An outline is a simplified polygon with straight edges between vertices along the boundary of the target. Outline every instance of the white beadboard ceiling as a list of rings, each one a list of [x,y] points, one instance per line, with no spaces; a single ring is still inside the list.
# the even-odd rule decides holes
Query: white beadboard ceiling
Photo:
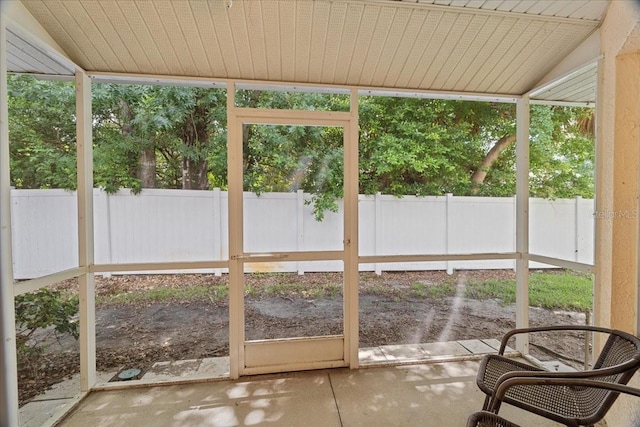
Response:
[[[122,73],[334,85],[410,90],[446,91],[508,95],[520,95],[530,90],[556,65],[598,28],[609,0],[218,0],[23,0],[22,3],[71,60],[89,72]],[[57,68],[43,54],[11,32],[9,38],[9,71],[65,74],[65,70]],[[573,101],[592,101],[595,96],[595,68],[575,81],[571,79],[544,92],[541,99]]]

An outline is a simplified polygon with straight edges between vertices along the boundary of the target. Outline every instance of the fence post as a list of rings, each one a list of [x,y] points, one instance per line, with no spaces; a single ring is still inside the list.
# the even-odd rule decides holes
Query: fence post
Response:
[[[575,241],[574,260],[579,263],[580,260],[580,239],[581,235],[580,230],[581,232],[580,212],[579,210],[580,206],[581,196],[577,196],[574,198],[575,206],[574,212],[575,218],[574,222],[575,230]]]
[[[450,229],[450,225],[451,221],[450,218],[453,200],[453,193],[446,193],[445,198],[446,196],[445,221],[445,231],[446,235],[445,244],[446,244],[445,251],[446,255],[450,255],[451,236]],[[452,275],[453,273],[453,263],[450,261],[446,261],[446,268],[447,274]]]
[[[105,198],[106,216],[106,234],[105,238],[106,242],[106,251],[108,259],[108,264],[113,264],[113,260],[112,241],[113,237],[112,232],[113,226],[112,228],[111,210],[110,203],[111,195],[102,189],[98,189],[94,191],[94,195]],[[103,278],[108,278],[112,276],[112,272],[103,272],[102,275]]]
[[[296,194],[297,196],[296,210],[297,220],[296,222],[297,226],[297,240],[296,247],[298,251],[304,251],[304,195],[303,190],[298,189]],[[302,262],[298,261],[297,263],[297,269],[298,275],[304,275],[304,270],[302,267]]]
[[[382,232],[381,215],[382,206],[381,205],[381,193],[377,192],[374,196],[374,203],[375,207],[374,216],[374,255],[378,255],[379,251],[378,250],[380,243],[379,241],[381,237]],[[374,264],[375,274],[380,276],[382,273],[382,266],[379,262]]]
[[[517,194],[512,197],[513,202],[514,224],[517,223]],[[514,227],[513,232],[513,252],[517,252],[517,234],[516,227]],[[513,271],[516,272],[517,268],[517,259],[513,259]]]
[[[213,225],[214,259],[219,262],[222,258],[222,217],[221,194],[220,188],[213,188],[213,219],[214,221]],[[222,276],[222,269],[216,268],[214,271],[214,275],[218,277]]]

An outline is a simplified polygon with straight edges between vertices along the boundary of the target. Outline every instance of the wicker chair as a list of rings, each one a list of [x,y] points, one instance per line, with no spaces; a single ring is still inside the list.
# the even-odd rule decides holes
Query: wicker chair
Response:
[[[498,400],[495,391],[506,381],[512,378],[527,378],[591,380],[614,384],[626,384],[640,367],[640,338],[621,331],[591,326],[576,326],[572,325],[517,329],[510,331],[503,337],[498,354],[485,356],[481,362],[477,378],[478,387],[486,394],[483,410],[497,413],[501,403],[505,402],[569,426],[590,425],[594,422],[592,417],[605,414],[619,394],[596,388],[574,389],[541,385],[530,385],[526,387],[514,387],[509,390]],[[549,331],[575,331],[603,333],[609,335],[606,342],[592,369],[573,372],[552,372],[505,357],[504,353],[509,339],[518,334],[531,334]],[[576,406],[584,409],[576,410]]]
[[[561,395],[576,396],[580,394],[600,393],[602,397],[609,394],[617,395],[623,393],[640,397],[640,389],[618,384],[599,381],[580,379],[564,379],[532,377],[516,377],[503,381],[496,391],[491,408],[497,412],[501,402],[511,388],[521,388],[525,392],[530,388],[547,387],[555,390],[555,395]],[[480,411],[472,413],[467,422],[467,427],[520,427],[511,422],[492,412],[486,411]],[[574,426],[592,425],[603,419],[607,411],[594,411],[598,405],[591,405],[587,407],[580,407],[582,411],[578,418],[565,419],[567,426]],[[582,399],[576,398],[576,403]]]
[[[467,427],[521,427],[514,423],[507,420],[496,414],[486,411],[478,411],[471,414],[468,419],[467,423]]]

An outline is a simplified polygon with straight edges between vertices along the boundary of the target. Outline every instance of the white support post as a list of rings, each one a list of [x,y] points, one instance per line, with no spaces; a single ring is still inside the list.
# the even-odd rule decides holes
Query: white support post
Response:
[[[105,201],[106,211],[106,227],[107,231],[106,233],[105,240],[107,245],[107,249],[108,263],[110,264],[114,263],[113,254],[113,229],[111,209],[111,195],[105,191],[98,190],[99,197],[104,197]],[[102,274],[103,278],[107,277],[111,277],[112,273],[110,272],[106,272]],[[94,197],[94,204],[96,200]]]
[[[237,379],[244,368],[244,328],[243,313],[244,309],[243,290],[243,271],[244,265],[240,257],[243,252],[243,211],[242,130],[235,113],[235,86],[234,82],[229,82],[227,89],[227,139],[228,171],[228,211],[229,233],[229,339],[230,365],[230,375],[231,379]]]
[[[359,295],[358,230],[358,170],[358,158],[359,154],[358,147],[359,140],[358,125],[359,118],[358,101],[358,93],[357,89],[352,89],[350,110],[351,114],[351,119],[348,127],[344,129],[344,184],[344,247],[345,251],[344,264],[344,310],[345,360],[353,370],[359,367],[359,322],[358,299]]]
[[[296,197],[296,224],[297,238],[296,245],[297,251],[305,251],[304,244],[304,194],[303,190],[297,190]],[[297,262],[297,271],[298,275],[304,275],[305,273],[304,269],[301,262]]]
[[[528,291],[529,269],[528,265],[529,260],[529,153],[530,104],[528,96],[524,96],[516,103],[516,132],[517,138],[516,147],[516,250],[519,256],[516,262],[516,327],[520,328],[529,327],[529,295]],[[529,341],[527,335],[517,335],[516,340],[516,350],[524,354],[529,354]]]
[[[12,257],[11,211],[10,162],[8,118],[7,58],[6,18],[5,14],[0,14],[0,318],[2,322],[0,326],[0,371],[2,375],[0,382],[0,426],[17,426],[19,422],[18,387],[14,299]]]
[[[374,221],[375,227],[374,246],[374,255],[378,256],[381,245],[380,241],[383,232],[382,221],[382,200],[381,193],[377,192],[374,197],[375,208]],[[382,274],[382,264],[377,262],[374,266],[375,270],[375,274],[379,276]]]
[[[596,298],[595,295],[601,295],[601,286],[603,282],[609,284],[610,280],[603,280],[602,260],[606,262],[602,257],[602,248],[610,248],[603,242],[607,241],[604,221],[597,220],[597,212],[605,212],[607,205],[601,192],[607,186],[603,185],[606,174],[606,152],[600,130],[605,107],[603,101],[604,88],[603,86],[604,72],[603,59],[599,59],[597,69],[597,75],[594,135],[595,136],[594,193],[593,209],[594,217],[592,248],[594,270],[592,292],[591,325],[601,325],[602,312],[600,307],[603,297]],[[596,333],[592,346],[591,353],[592,357],[598,349],[602,348],[603,344]],[[639,314],[637,332],[640,333],[640,316]],[[638,292],[638,310],[640,310],[640,292]]]
[[[214,258],[217,262],[222,260],[222,218],[221,188],[213,188],[213,203],[214,217],[213,230],[214,234],[213,238],[214,242]],[[214,271],[214,275],[219,278],[222,274],[222,269],[216,268]]]
[[[450,216],[451,216],[453,200],[453,193],[447,193],[445,197],[446,197],[445,220],[446,245],[445,252],[448,256],[450,254],[451,240],[451,229],[450,225],[452,222]],[[452,275],[453,273],[453,261],[446,261],[446,270],[447,274]]]
[[[574,259],[576,262],[580,262],[581,256],[581,243],[580,245],[581,237],[581,229],[582,227],[580,210],[582,198],[579,195],[574,198],[575,207],[574,212],[575,241],[574,254]]]
[[[89,267],[94,264],[94,224],[93,201],[93,170],[91,88],[91,81],[84,71],[76,70],[76,116],[77,150],[78,243],[79,255],[79,265],[85,272],[79,276],[80,314],[80,357],[81,391],[88,391],[96,384],[96,350],[95,327],[95,286],[94,273],[89,272]]]

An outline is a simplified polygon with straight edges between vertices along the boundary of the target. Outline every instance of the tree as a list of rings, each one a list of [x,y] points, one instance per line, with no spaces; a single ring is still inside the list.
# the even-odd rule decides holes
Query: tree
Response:
[[[343,197],[344,175],[342,171],[344,155],[343,150],[343,130],[335,127],[298,126],[245,125],[243,129],[243,148],[244,190],[258,193],[267,192],[288,192],[302,190],[313,195],[311,200],[317,220],[323,218],[325,210],[336,211],[338,207],[336,200]],[[329,96],[311,93],[246,91],[241,91],[238,95],[240,106],[255,108],[343,110],[348,109],[348,99],[343,96]]]
[[[76,189],[76,162],[75,93],[73,85],[63,82],[40,81],[27,76],[9,75],[8,80],[9,95],[8,100],[9,113],[11,184],[17,188],[33,189],[38,188],[57,188]]]
[[[219,183],[222,173],[226,178],[226,166],[222,170],[210,169],[209,164],[210,159],[214,165],[220,167],[221,154],[226,160],[226,92],[219,89],[189,88],[181,87],[165,87],[160,89],[164,105],[163,112],[175,135],[181,143],[174,147],[181,156],[182,189],[209,189],[209,182],[210,178]]]
[[[512,106],[507,104],[477,103],[457,101],[367,97],[360,102],[360,191],[367,194],[379,192],[397,195],[438,195],[448,193],[462,195],[473,194],[471,178],[485,156],[487,142],[500,137],[514,126],[511,116]]]
[[[152,86],[129,85],[95,84],[92,91],[93,95],[92,99],[94,120],[94,159],[96,174],[96,184],[111,192],[123,187],[128,187],[137,192],[142,188],[154,188],[156,184],[156,149],[158,136],[167,126],[166,120],[156,112],[158,108]]]
[[[361,194],[432,195],[446,194],[489,196],[512,196],[515,192],[515,107],[509,104],[369,96],[360,98],[359,183]],[[204,189],[227,186],[226,94],[225,90],[186,87],[96,84],[93,89],[95,184],[111,192],[123,188],[169,188]],[[336,200],[342,197],[343,177],[342,130],[333,127],[247,125],[243,130],[244,190],[256,192],[302,190],[312,194],[316,215],[320,218],[325,209],[337,209]],[[19,188],[58,187],[75,189],[75,110],[73,86],[68,83],[38,81],[29,77],[13,76],[9,79],[12,181]],[[530,194],[539,197],[593,197],[593,133],[589,131],[592,118],[591,110],[565,107],[533,106],[531,110]],[[345,111],[349,109],[349,96],[308,93],[238,90],[235,101],[241,107]]]

